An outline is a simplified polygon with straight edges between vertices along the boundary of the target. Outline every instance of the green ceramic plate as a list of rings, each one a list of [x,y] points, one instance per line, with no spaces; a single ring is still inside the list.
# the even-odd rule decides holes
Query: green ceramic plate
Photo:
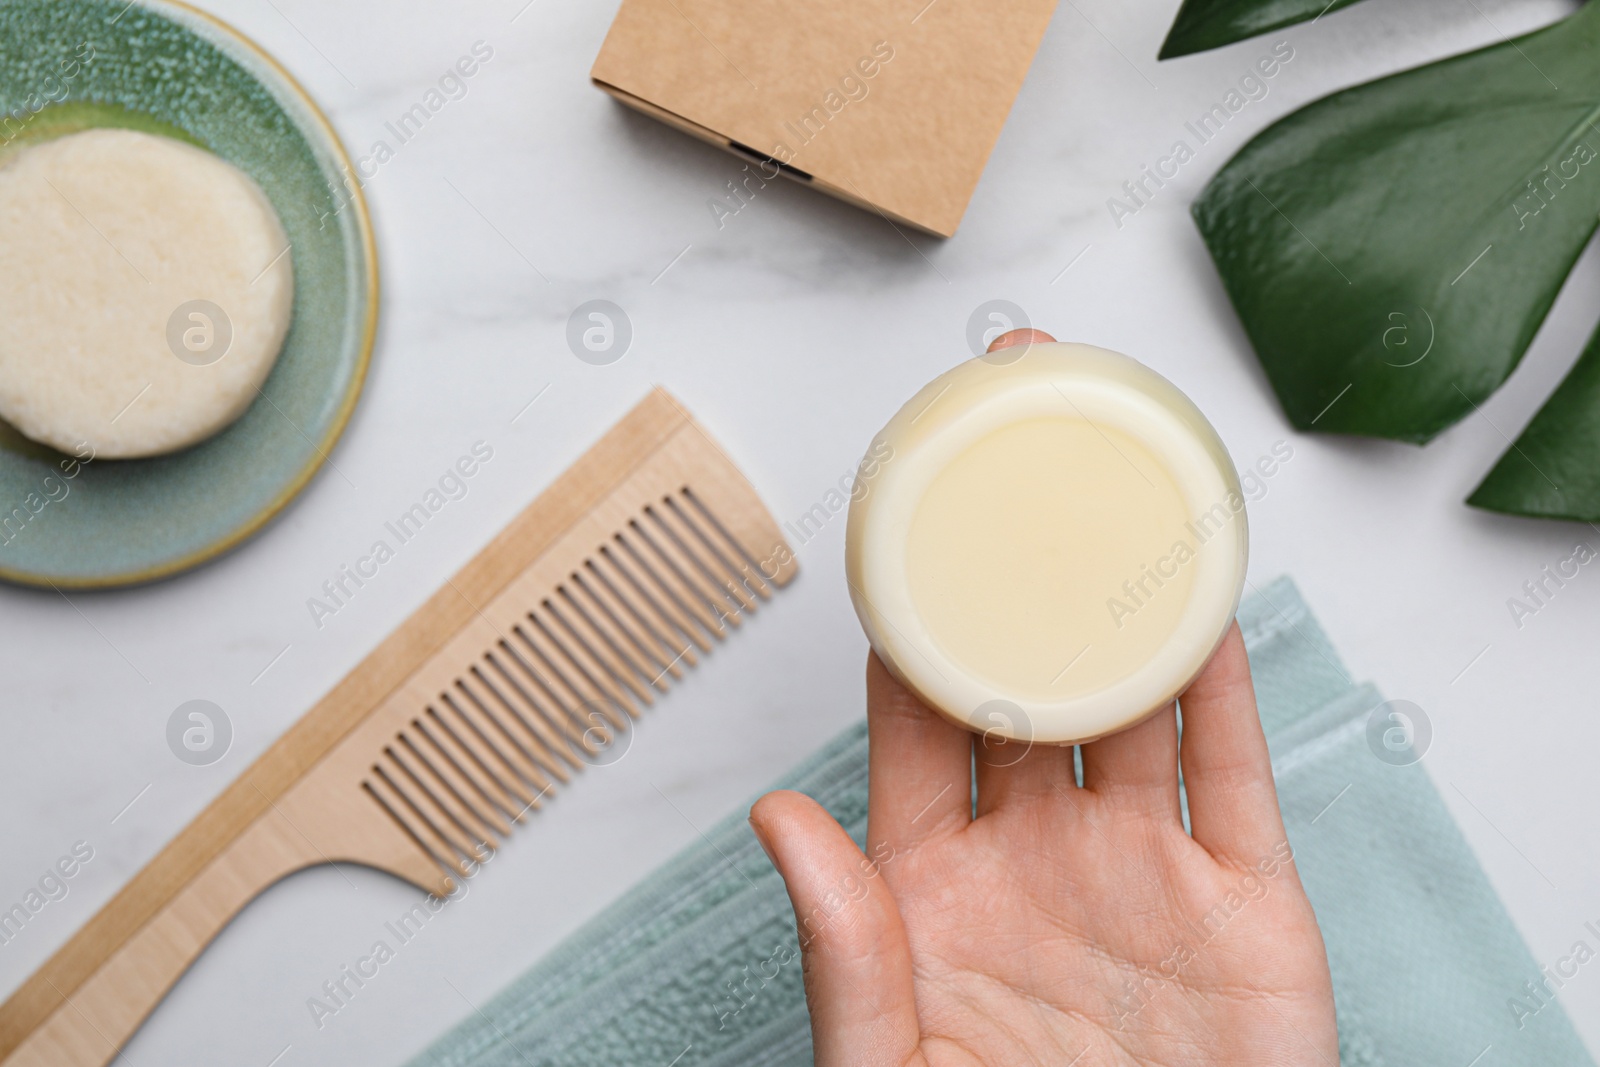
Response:
[[[74,462],[0,424],[0,578],[65,588],[124,585],[170,575],[220,554],[256,532],[324,466],[361,390],[374,338],[378,298],[376,253],[364,201],[345,179],[349,162],[327,120],[285,70],[235,30],[180,3],[87,0],[0,0],[0,159],[34,141],[94,126],[127,126],[183,138],[209,149],[251,175],[270,197],[290,238],[295,278],[293,321],[280,357],[255,404],[235,424],[191,449],[154,459]]]

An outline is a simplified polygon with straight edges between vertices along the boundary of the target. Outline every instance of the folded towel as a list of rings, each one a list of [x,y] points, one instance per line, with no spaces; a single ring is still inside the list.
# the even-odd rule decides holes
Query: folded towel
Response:
[[[1333,974],[1343,1067],[1434,1064],[1463,1067],[1594,1067],[1559,1004],[1523,988],[1543,978],[1421,765],[1384,747],[1385,732],[1404,726],[1382,709],[1369,736],[1369,721],[1384,700],[1371,686],[1354,684],[1290,580],[1281,578],[1245,601],[1239,612],[1295,860],[1324,932]],[[794,919],[783,885],[750,833],[744,809],[736,812],[590,922],[412,1063],[411,1067],[689,1067],[809,1064],[813,1058],[800,969]],[[846,731],[776,785],[813,795],[861,842],[867,814],[867,736],[864,722]]]

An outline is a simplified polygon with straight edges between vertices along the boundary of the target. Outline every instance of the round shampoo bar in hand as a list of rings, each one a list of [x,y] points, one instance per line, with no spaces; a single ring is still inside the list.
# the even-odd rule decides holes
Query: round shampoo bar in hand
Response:
[[[1247,561],[1247,522],[1237,473],[1218,435],[1193,403],[1167,380],[1127,356],[1030,332],[1035,341],[992,350],[934,379],[891,418],[864,461],[847,523],[847,574],[856,611],[877,654],[892,673],[931,707],[971,730],[1012,739],[1065,744],[1087,742],[1134,724],[1172,700],[1196,677],[1223,639],[1238,605]]]

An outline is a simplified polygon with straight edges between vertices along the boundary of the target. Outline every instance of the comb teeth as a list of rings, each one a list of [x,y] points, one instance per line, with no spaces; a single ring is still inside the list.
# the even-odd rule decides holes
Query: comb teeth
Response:
[[[600,757],[683,671],[772,596],[772,587],[719,519],[686,485],[650,500],[594,533],[589,552],[562,573],[530,570],[488,605],[476,607],[479,622],[466,630],[481,642],[408,690],[418,698],[409,720],[383,746],[359,784],[369,797],[425,852],[450,872],[463,875],[562,783]]]

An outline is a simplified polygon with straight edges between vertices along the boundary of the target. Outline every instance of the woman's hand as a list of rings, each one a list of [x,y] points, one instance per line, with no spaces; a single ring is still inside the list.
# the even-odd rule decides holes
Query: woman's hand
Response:
[[[1183,697],[1184,727],[1181,750],[1173,707],[1122,733],[1082,746],[1084,785],[1076,785],[1072,748],[998,743],[966,732],[926,709],[871,657],[867,673],[870,744],[870,809],[866,855],[817,803],[795,792],[769,793],[752,808],[751,823],[787,884],[799,928],[818,1067],[900,1067],[904,1065],[1250,1065],[1339,1067],[1333,996],[1323,943],[1286,840],[1242,641],[1235,626],[1208,668]],[[1193,834],[1183,829],[1177,797],[1181,761]],[[969,787],[976,766],[976,816]]]

